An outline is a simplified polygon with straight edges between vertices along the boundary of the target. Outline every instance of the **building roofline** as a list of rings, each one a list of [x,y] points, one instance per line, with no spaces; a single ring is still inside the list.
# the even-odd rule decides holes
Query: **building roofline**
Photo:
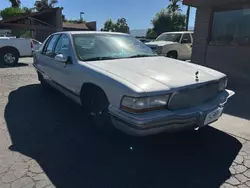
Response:
[[[63,9],[59,7],[56,8],[49,8],[39,12],[25,13],[18,15],[20,16],[10,17],[12,18],[5,19],[1,21],[0,22],[1,23],[5,23],[18,20],[34,16],[37,16],[45,13],[52,12],[53,12],[59,9]]]

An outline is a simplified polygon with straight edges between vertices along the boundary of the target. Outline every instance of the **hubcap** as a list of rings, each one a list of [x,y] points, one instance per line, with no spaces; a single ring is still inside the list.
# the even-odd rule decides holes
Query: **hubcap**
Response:
[[[4,55],[4,60],[7,64],[11,64],[14,63],[15,59],[16,59],[15,56],[12,55],[14,54],[8,53]]]

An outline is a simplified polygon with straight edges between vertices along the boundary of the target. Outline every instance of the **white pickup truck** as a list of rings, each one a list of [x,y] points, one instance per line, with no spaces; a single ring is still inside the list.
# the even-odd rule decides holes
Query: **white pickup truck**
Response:
[[[191,58],[192,49],[193,37],[193,32],[191,31],[184,31],[180,32],[170,32],[162,33],[155,41],[147,43],[145,44],[158,54],[162,56],[183,60],[190,60]]]
[[[28,56],[32,56],[34,45],[31,39],[18,38],[12,37],[0,37],[0,63],[4,63],[6,65],[10,66],[14,66],[18,63],[19,57]]]

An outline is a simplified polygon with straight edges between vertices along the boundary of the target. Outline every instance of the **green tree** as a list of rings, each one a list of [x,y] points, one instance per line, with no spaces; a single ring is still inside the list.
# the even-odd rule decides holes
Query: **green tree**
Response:
[[[157,15],[152,19],[153,29],[156,33],[158,35],[162,34],[163,32],[180,31],[185,30],[186,22],[186,16],[180,13],[170,13],[168,9],[164,9],[162,10],[156,14]]]
[[[109,19],[104,23],[104,27],[100,30],[103,31],[119,32],[126,33],[130,33],[130,29],[125,18],[120,18],[117,20],[118,21],[114,23],[111,19]]]
[[[20,7],[21,3],[20,0],[9,0],[11,4],[11,7],[15,8]]]
[[[32,8],[24,7],[23,6],[22,11],[25,13],[30,13],[34,10]]]
[[[52,8],[54,8],[55,4],[59,3],[58,2],[57,0],[50,0],[50,2],[47,0],[37,0],[34,5],[34,6],[37,11],[41,11],[45,9]]]
[[[18,7],[9,7],[4,9],[0,12],[0,13],[3,19],[7,19],[11,17],[17,16],[22,13],[24,13],[22,9]]]
[[[109,19],[105,21],[104,26],[101,30],[102,31],[109,31],[114,32],[115,30],[115,24],[111,21],[113,20]]]
[[[153,28],[149,28],[147,31],[146,38],[153,39],[155,39],[157,37],[157,33],[155,32]]]
[[[172,13],[176,13],[181,11],[181,5],[180,7],[181,0],[169,0],[170,4],[169,2],[168,8],[167,6],[169,12]]]
[[[115,25],[114,24],[115,30],[116,32],[129,33],[130,33],[130,29],[125,18],[122,18],[118,19]]]

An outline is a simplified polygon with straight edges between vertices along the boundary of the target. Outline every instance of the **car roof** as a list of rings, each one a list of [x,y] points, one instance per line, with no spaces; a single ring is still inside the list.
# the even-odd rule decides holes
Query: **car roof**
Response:
[[[62,32],[58,32],[53,34],[68,34],[72,35],[77,34],[105,34],[120,35],[128,35],[130,34],[115,32],[111,32],[97,31],[66,31]]]

